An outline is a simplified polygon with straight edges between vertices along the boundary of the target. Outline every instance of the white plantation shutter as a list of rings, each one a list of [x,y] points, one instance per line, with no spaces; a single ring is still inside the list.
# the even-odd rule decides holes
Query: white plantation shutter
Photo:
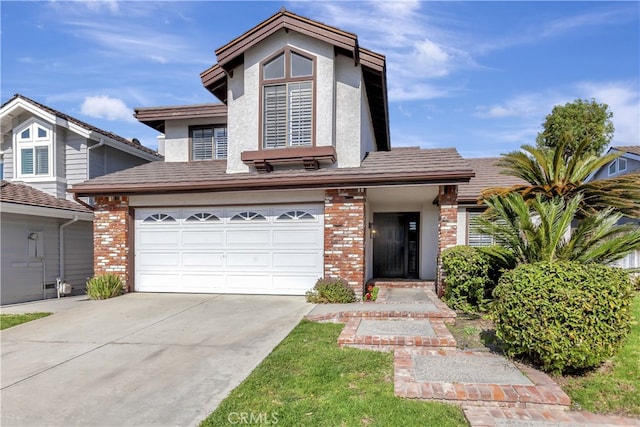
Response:
[[[47,175],[49,172],[49,164],[48,151],[48,147],[35,147],[36,155],[36,174],[42,174]]]
[[[21,149],[21,174],[34,174],[34,164],[33,151],[31,148]]]
[[[286,85],[274,85],[264,87],[264,148],[280,148],[286,146],[287,138],[286,134],[287,126],[287,96]]]
[[[312,82],[297,82],[288,84],[289,104],[289,144],[292,146],[300,146],[311,145],[312,123]]]
[[[212,159],[213,141],[213,128],[203,128],[201,129],[194,129],[192,132],[192,160],[208,160]]]
[[[227,128],[214,128],[215,149],[216,159],[227,159]]]
[[[468,212],[468,245],[474,247],[489,246],[495,243],[493,237],[487,234],[483,234],[479,231],[477,226],[475,222],[477,217],[481,216],[481,212]]]

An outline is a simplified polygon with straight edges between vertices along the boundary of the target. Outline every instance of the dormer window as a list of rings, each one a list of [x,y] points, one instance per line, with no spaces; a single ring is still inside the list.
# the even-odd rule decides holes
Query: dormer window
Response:
[[[305,146],[313,146],[313,92],[315,63],[312,58],[288,48],[268,59],[262,64],[261,71],[262,95],[262,148],[266,149]]]
[[[608,175],[611,176],[615,175],[622,172],[626,171],[627,167],[627,162],[625,158],[619,157],[611,162],[608,167]]]
[[[219,159],[227,159],[227,128],[224,126],[199,126],[190,128],[191,150],[191,160],[195,161]]]
[[[50,126],[34,119],[27,121],[14,130],[16,146],[16,165],[17,177],[22,179],[35,178],[46,178],[52,176],[53,149],[53,132]]]

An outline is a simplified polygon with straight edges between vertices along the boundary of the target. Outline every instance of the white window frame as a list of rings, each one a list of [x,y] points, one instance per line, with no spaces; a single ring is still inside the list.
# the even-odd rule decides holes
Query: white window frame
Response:
[[[484,212],[480,211],[471,211],[467,210],[467,219],[466,223],[467,227],[467,245],[474,247],[482,247],[491,246],[497,244],[497,243],[493,236],[486,234],[484,234],[474,230],[475,226],[473,223],[473,218],[480,216]],[[478,238],[472,239],[472,234]]]
[[[607,166],[608,176],[611,176],[616,175],[627,170],[627,159],[622,157],[619,157],[614,160]]]
[[[34,118],[32,118],[13,129],[14,139],[14,151],[15,155],[14,168],[14,174],[16,178],[28,181],[48,180],[54,177],[55,164],[54,145],[55,136],[53,126]],[[37,151],[44,148],[47,150],[47,173],[38,173],[37,168]],[[32,173],[23,173],[22,160],[23,162],[23,150],[32,150],[33,168]],[[38,129],[43,129],[48,134],[44,137],[38,137]],[[28,138],[21,138],[25,130],[29,130],[30,133]]]

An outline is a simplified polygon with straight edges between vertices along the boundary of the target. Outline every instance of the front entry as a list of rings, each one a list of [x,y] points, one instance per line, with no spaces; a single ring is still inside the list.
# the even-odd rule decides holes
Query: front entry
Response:
[[[419,229],[419,222],[420,214],[416,212],[410,213],[374,213],[373,225],[375,232],[375,236],[373,240],[373,261],[374,265],[373,272],[375,278],[398,278],[417,279],[419,275],[419,255],[418,251]]]

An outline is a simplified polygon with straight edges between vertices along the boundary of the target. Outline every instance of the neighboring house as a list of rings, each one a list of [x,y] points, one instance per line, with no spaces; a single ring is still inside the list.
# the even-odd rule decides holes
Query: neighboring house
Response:
[[[636,173],[640,171],[640,145],[633,146],[614,146],[609,149],[606,154],[619,153],[619,157],[609,163],[593,173],[586,181],[599,180],[632,173]],[[629,254],[624,258],[615,264],[626,269],[640,269],[640,249]],[[640,220],[634,220],[626,218],[620,222],[635,222],[640,224]]]
[[[158,142],[166,162],[156,162],[75,184],[70,191],[81,197],[96,198],[94,253],[96,273],[116,272],[124,278],[129,291],[282,294],[302,295],[321,277],[345,278],[359,296],[367,279],[380,278],[436,280],[438,275],[440,251],[457,243],[457,186],[474,177],[470,165],[453,148],[423,150],[416,148],[390,149],[385,56],[360,47],[355,35],[283,10],[215,51],[218,62],[201,74],[202,83],[221,103],[186,106],[137,108],[137,120],[163,133]]]
[[[2,182],[0,197],[1,251],[0,304],[7,304],[51,297],[56,294],[55,287],[56,278],[60,277],[72,285],[76,292],[84,288],[87,277],[93,276],[93,213],[84,203],[72,200],[72,195],[67,193],[67,186],[109,173],[161,159],[156,152],[112,133],[104,131],[18,94],[0,107],[1,140],[0,151]]]
[[[466,159],[469,163],[475,175],[467,184],[462,184],[458,186],[458,198],[457,196],[458,209],[457,226],[458,224],[457,245],[482,246],[488,246],[496,243],[494,238],[489,235],[481,233],[473,226],[473,219],[480,215],[487,207],[477,202],[483,191],[491,188],[498,187],[506,188],[525,183],[525,181],[515,177],[501,173],[502,169],[497,165],[501,157],[491,157],[489,158],[470,158]]]

